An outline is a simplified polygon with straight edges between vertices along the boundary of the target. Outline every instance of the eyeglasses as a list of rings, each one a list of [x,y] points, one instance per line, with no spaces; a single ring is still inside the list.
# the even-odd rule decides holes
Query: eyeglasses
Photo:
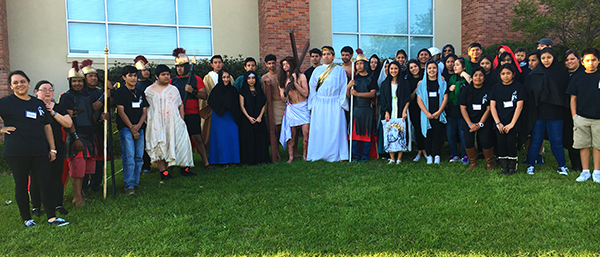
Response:
[[[46,93],[51,93],[55,90],[50,89],[46,90],[46,89],[42,90],[38,90],[41,92]]]
[[[450,52],[453,50],[449,49],[444,49],[443,52]]]

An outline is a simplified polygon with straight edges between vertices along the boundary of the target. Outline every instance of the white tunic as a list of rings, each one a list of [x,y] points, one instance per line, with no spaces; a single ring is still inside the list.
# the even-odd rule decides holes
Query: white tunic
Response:
[[[340,66],[335,67],[320,87],[318,91],[316,89],[317,83],[320,76],[328,66],[323,65],[314,69],[313,73],[309,82],[310,92],[308,100],[308,107],[311,111],[310,122],[310,127],[307,154],[307,159],[311,161],[324,160],[331,162],[343,160],[348,160],[348,138],[347,123],[344,110],[349,110],[348,100],[346,97],[346,91],[347,79],[345,70]]]
[[[180,116],[179,107],[182,103],[179,91],[175,86],[169,85],[160,92],[154,90],[156,83],[146,88],[145,93],[149,105],[147,117],[147,125],[145,137],[146,146],[146,150],[152,162],[160,160],[165,160],[169,166],[194,167],[191,143],[185,122]]]

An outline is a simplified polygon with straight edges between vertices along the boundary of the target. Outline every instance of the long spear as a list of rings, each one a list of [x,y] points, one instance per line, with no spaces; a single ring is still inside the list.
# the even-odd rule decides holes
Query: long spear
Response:
[[[104,120],[104,142],[103,152],[104,156],[103,167],[103,196],[106,200],[107,190],[107,143],[108,120]],[[108,48],[106,44],[104,51],[105,56],[104,61],[104,113],[108,113],[108,87],[107,82],[108,84]]]
[[[353,100],[354,98],[351,94],[350,97],[350,135],[349,154],[349,162],[351,162],[352,158],[352,150],[353,132],[353,124],[354,122],[352,116],[353,118]],[[355,80],[354,79],[354,65],[355,61],[352,62],[351,75],[351,81]],[[353,86],[350,90],[352,90]]]

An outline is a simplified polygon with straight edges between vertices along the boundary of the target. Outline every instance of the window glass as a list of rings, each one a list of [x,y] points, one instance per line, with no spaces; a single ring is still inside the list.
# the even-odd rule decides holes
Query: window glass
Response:
[[[174,0],[135,1],[127,0],[107,0],[107,5],[108,21],[115,22],[140,23],[157,24],[167,24],[174,25],[176,24]]]
[[[109,32],[110,52],[114,54],[136,54],[141,53],[157,55],[170,55],[175,48],[177,48],[176,35],[176,28],[172,27],[132,26],[134,25],[109,25]]]
[[[358,32],[358,18],[357,14],[358,10],[358,4],[357,0],[332,0],[332,28],[334,32]]]
[[[383,0],[381,1],[360,1],[360,29],[361,33],[397,34],[407,34],[408,30],[407,19],[408,15],[406,2],[395,0]]]
[[[67,0],[67,9],[68,19],[72,20],[93,21],[100,21],[104,22],[105,18],[104,0],[88,0],[84,1],[76,0]]]
[[[178,9],[179,25],[209,26],[211,25],[210,0],[178,0]]]
[[[364,52],[369,58],[372,54],[376,54],[380,57],[393,57],[398,50],[403,49],[407,49],[408,43],[408,38],[401,36],[361,36],[361,48]]]
[[[432,1],[414,0],[410,0],[410,33],[413,34],[425,35],[429,35],[433,34],[433,20]]]
[[[96,54],[104,54],[104,50],[106,45],[106,28],[104,24],[76,23],[69,23],[69,48],[71,53]]]
[[[335,58],[337,59],[341,59],[341,49],[345,46],[351,46],[355,51],[357,44],[358,46],[358,37],[355,35],[341,35],[337,34],[339,35],[333,35],[332,41],[333,47],[335,51]]]
[[[411,37],[410,42],[411,43],[410,48],[409,58],[417,58],[417,54],[420,49],[433,47],[432,46],[432,38],[428,37]]]
[[[103,54],[104,47],[108,44],[109,54],[140,55],[171,55],[173,48],[184,47],[190,55],[212,56],[212,39],[211,0],[160,0],[144,1],[122,0],[67,0],[67,14],[69,54],[87,54],[94,55]]]
[[[188,56],[199,55],[208,56],[212,55],[211,33],[210,29],[198,28],[180,28],[179,31],[180,45],[186,47],[186,53]]]

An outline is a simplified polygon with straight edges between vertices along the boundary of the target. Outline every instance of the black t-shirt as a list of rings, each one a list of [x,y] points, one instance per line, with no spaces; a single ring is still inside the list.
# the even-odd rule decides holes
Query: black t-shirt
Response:
[[[133,125],[138,124],[143,113],[143,108],[150,106],[146,100],[144,92],[136,88],[130,90],[127,86],[123,85],[113,93],[113,100],[114,104],[118,106],[120,105],[124,107],[124,111],[126,115],[129,119]],[[128,126],[121,119],[120,115],[116,115],[117,128],[120,130]],[[145,127],[144,123],[141,128],[144,129]]]
[[[523,85],[517,81],[513,81],[510,85],[505,85],[500,82],[491,88],[489,96],[489,101],[493,100],[496,101],[496,109],[499,117],[502,124],[507,125],[512,121],[517,105],[518,101],[526,100],[526,94]]]
[[[458,101],[459,105],[467,108],[468,115],[472,122],[479,122],[486,110],[489,105],[489,101],[488,97],[490,89],[490,87],[483,86],[478,89],[473,87],[471,96],[469,97],[470,92],[470,87],[465,87],[460,93]]]
[[[591,119],[600,119],[600,70],[593,73],[582,72],[574,74],[572,77],[566,92],[567,94],[577,96],[577,100],[576,113],[583,117]]]
[[[65,142],[63,140],[62,129],[62,125],[60,125],[53,117],[52,119],[51,125],[52,127],[53,135],[56,148],[58,152],[62,152],[67,149],[66,148]],[[56,103],[54,104],[53,110],[57,113],[61,115],[68,115],[67,109],[63,105]],[[65,156],[60,156],[61,159]],[[59,158],[59,156],[56,157]]]
[[[431,113],[437,112],[439,109],[440,105],[439,101],[440,97],[444,97],[444,95],[440,96],[438,92],[439,90],[439,85],[437,80],[432,81],[428,80],[427,81],[427,87],[429,102],[428,111]],[[448,94],[449,92],[447,88],[444,94]]]
[[[0,99],[0,116],[4,121],[4,127],[15,127],[16,130],[4,135],[5,139],[4,144],[3,154],[7,156],[47,156],[49,153],[49,145],[45,133],[44,126],[51,123],[52,119],[45,106],[44,102],[34,97],[28,100],[22,100],[13,94]]]
[[[312,65],[311,67],[304,71],[304,74],[308,82],[309,80],[310,82],[310,79],[315,68]]]

